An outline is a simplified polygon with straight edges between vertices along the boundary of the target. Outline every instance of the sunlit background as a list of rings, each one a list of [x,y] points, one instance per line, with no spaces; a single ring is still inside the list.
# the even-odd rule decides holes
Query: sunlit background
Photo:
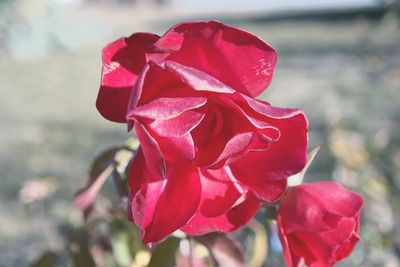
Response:
[[[278,50],[278,61],[272,85],[260,97],[277,106],[297,107],[304,109],[310,120],[310,149],[322,144],[322,148],[308,171],[305,181],[320,180],[335,180],[364,195],[366,202],[362,215],[361,241],[352,255],[337,266],[400,267],[400,2],[379,0],[304,0],[300,1],[249,0],[50,0],[0,0],[0,178],[0,266],[27,266],[47,249],[59,249],[64,243],[63,225],[81,223],[81,214],[74,208],[72,199],[77,190],[86,184],[89,165],[97,154],[108,147],[124,142],[129,136],[124,125],[114,124],[102,118],[94,107],[100,80],[101,48],[109,42],[137,31],[148,31],[161,34],[177,22],[188,20],[216,19],[255,33]],[[279,244],[272,229],[270,235],[269,257],[266,266],[283,266]],[[111,185],[106,185],[104,196],[115,194]]]

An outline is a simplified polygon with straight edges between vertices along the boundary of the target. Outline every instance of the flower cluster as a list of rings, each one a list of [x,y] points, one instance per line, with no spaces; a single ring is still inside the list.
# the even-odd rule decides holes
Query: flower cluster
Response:
[[[273,48],[252,34],[217,22],[179,23],[161,36],[148,33],[137,33],[109,44],[103,51],[103,64],[101,85],[97,101],[97,108],[104,117],[112,121],[126,123],[129,130],[134,128],[141,145],[129,169],[129,185],[131,193],[129,213],[140,229],[143,242],[147,244],[157,243],[178,229],[191,235],[198,235],[215,231],[230,232],[247,223],[256,213],[261,203],[281,201],[278,220],[286,261],[289,266],[298,266],[303,258],[307,264],[319,263],[326,267],[349,254],[358,238],[358,219],[362,198],[333,183],[319,183],[294,187],[287,190],[287,178],[303,169],[307,161],[308,123],[304,112],[298,109],[273,107],[268,103],[254,98],[264,91],[272,80],[277,55]]]

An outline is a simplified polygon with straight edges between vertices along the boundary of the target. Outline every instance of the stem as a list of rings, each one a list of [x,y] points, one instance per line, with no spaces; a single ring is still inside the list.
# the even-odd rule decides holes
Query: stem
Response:
[[[189,266],[192,267],[194,266],[193,259],[193,246],[192,242],[190,238],[188,238],[189,246],[189,256],[188,254],[189,260]]]
[[[248,227],[255,233],[254,248],[251,263],[251,267],[261,267],[266,260],[268,255],[268,237],[265,229],[261,223],[254,219],[252,219],[248,225]]]

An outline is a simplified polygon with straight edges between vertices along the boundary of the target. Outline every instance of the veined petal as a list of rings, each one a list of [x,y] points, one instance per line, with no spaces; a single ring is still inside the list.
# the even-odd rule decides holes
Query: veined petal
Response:
[[[261,113],[261,108],[251,114],[253,116],[262,120],[266,120],[277,129],[280,133],[279,139],[272,143],[268,150],[251,152],[231,165],[232,171],[237,179],[253,190],[256,196],[265,201],[272,201],[269,196],[262,193],[265,189],[265,185],[266,181],[273,181],[286,180],[286,178],[302,170],[306,163],[308,136],[308,122],[303,112],[295,109],[284,109],[276,108],[260,102],[256,104],[264,108],[263,113]],[[282,189],[285,184],[277,182]]]
[[[188,234],[193,235],[201,235],[207,233],[216,231],[229,232],[233,231],[245,225],[250,219],[254,217],[260,205],[260,202],[250,196],[244,196],[244,200],[240,203],[232,208],[224,214],[214,217],[205,217],[202,213],[198,212],[196,214],[181,230]]]
[[[200,178],[197,169],[190,166],[184,167],[181,165],[168,165],[166,179],[160,181],[150,182],[144,185],[133,197],[131,207],[134,220],[141,230],[141,234],[143,242],[149,245],[160,242],[170,234],[185,225],[194,214],[198,208],[200,202],[201,192],[201,187]]]
[[[134,89],[130,97],[128,108],[126,115],[128,122],[128,129],[131,129],[134,121],[145,119],[170,119],[179,115],[188,110],[198,108],[204,106],[207,102],[207,98],[196,91],[183,81],[171,71],[164,69],[162,65],[158,65],[154,62],[150,62],[144,66],[142,71],[135,84]]]
[[[166,168],[164,159],[158,144],[145,128],[141,125],[137,123],[135,126],[136,132],[142,148],[145,159],[145,163],[147,166],[150,173],[157,178],[162,179],[165,177]]]
[[[202,91],[207,91],[217,93],[225,93],[229,94],[235,92],[235,90],[229,87],[217,79],[211,76],[204,72],[198,70],[178,63],[173,61],[166,61],[162,64],[166,67],[165,68],[173,72],[182,79],[195,90]]]
[[[181,137],[187,134],[197,126],[201,122],[205,115],[204,113],[198,111],[188,110],[179,115],[171,119],[163,120],[156,120],[148,125],[154,132],[160,136],[169,137]]]
[[[306,121],[305,120],[307,128],[308,126],[308,122],[302,110],[293,108],[283,108],[271,106],[271,105],[263,101],[248,97],[244,95],[242,95],[243,98],[250,107],[255,111],[260,114],[272,119],[279,119],[279,120],[292,118],[298,116],[298,115],[302,115]]]
[[[160,36],[148,33],[136,33],[127,38],[122,38],[106,46],[103,50],[103,63],[101,84],[96,104],[99,111],[104,117],[112,121],[119,122],[126,122],[126,116],[127,107],[130,95],[137,77],[146,63],[145,55],[146,51]]]
[[[276,53],[273,48],[257,37],[249,33],[239,29],[227,26],[219,22],[212,21],[208,22],[195,22],[178,24],[172,28],[155,43],[155,47],[159,51],[171,53],[168,59],[199,70],[205,72],[240,92],[254,97],[260,94],[270,84],[272,77],[276,60]]]
[[[260,203],[245,192],[230,171],[229,167],[225,167],[217,170],[203,169],[199,169],[202,187],[202,194],[199,208],[195,214],[191,219],[181,230],[189,234],[202,234],[214,231],[221,231],[228,232],[236,229],[248,222],[255,214]]]
[[[245,132],[243,133],[239,133],[230,139],[226,144],[222,152],[214,162],[210,164],[210,168],[220,168],[224,166],[229,165],[233,163],[250,152],[253,151],[267,150],[270,146],[270,143],[274,141],[267,136],[261,134],[256,132]]]
[[[129,112],[129,116],[135,116],[148,118],[158,120],[158,121],[170,119],[180,115],[186,111],[197,108],[201,107],[207,103],[207,99],[203,97],[187,97],[183,98],[159,98],[154,100],[147,104],[139,106],[133,109]]]
[[[191,164],[195,157],[195,148],[193,139],[189,132],[185,135],[178,137],[165,137],[159,136],[157,139],[158,143],[166,161],[176,164]]]
[[[220,101],[219,105],[215,105],[214,109],[220,112],[214,114],[222,114],[219,116],[215,116],[214,120],[216,125],[220,124],[221,126],[215,128],[222,128],[218,132],[223,135],[213,139],[213,146],[214,155],[210,157],[211,153],[207,153],[206,163],[208,159],[208,166],[214,170],[233,163],[253,151],[263,151],[268,150],[271,144],[280,139],[280,130],[268,122],[269,118],[256,118],[246,112],[239,104],[235,103],[235,99],[240,98],[240,94],[230,95],[220,95],[218,98]],[[216,146],[216,140],[224,144]]]
[[[202,199],[199,211],[205,216],[210,217],[214,217],[222,214],[228,211],[235,203],[240,197],[241,193],[238,189],[240,185],[234,183],[230,177],[231,173],[227,168],[222,168],[217,170],[199,169],[201,179],[202,187]]]

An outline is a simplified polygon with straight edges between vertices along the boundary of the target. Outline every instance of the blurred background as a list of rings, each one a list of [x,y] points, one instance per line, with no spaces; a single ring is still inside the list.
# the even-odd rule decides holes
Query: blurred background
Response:
[[[61,248],[65,238],[60,229],[66,224],[79,224],[83,219],[73,205],[73,196],[87,181],[89,165],[97,154],[110,146],[120,144],[130,137],[125,126],[109,122],[102,118],[95,108],[101,68],[101,48],[111,41],[138,31],[148,31],[161,34],[176,23],[185,20],[215,19],[242,28],[259,36],[278,50],[278,61],[272,85],[260,97],[277,106],[297,107],[304,109],[310,120],[310,149],[322,144],[322,148],[307,173],[305,181],[322,180],[335,180],[364,195],[366,202],[362,216],[361,240],[352,255],[337,266],[400,267],[400,1],[360,0],[246,0],[201,0],[0,0],[0,178],[0,266],[29,266],[44,250]],[[283,266],[280,248],[272,228],[268,263],[264,266]],[[106,193],[115,194],[111,185],[106,185]]]

